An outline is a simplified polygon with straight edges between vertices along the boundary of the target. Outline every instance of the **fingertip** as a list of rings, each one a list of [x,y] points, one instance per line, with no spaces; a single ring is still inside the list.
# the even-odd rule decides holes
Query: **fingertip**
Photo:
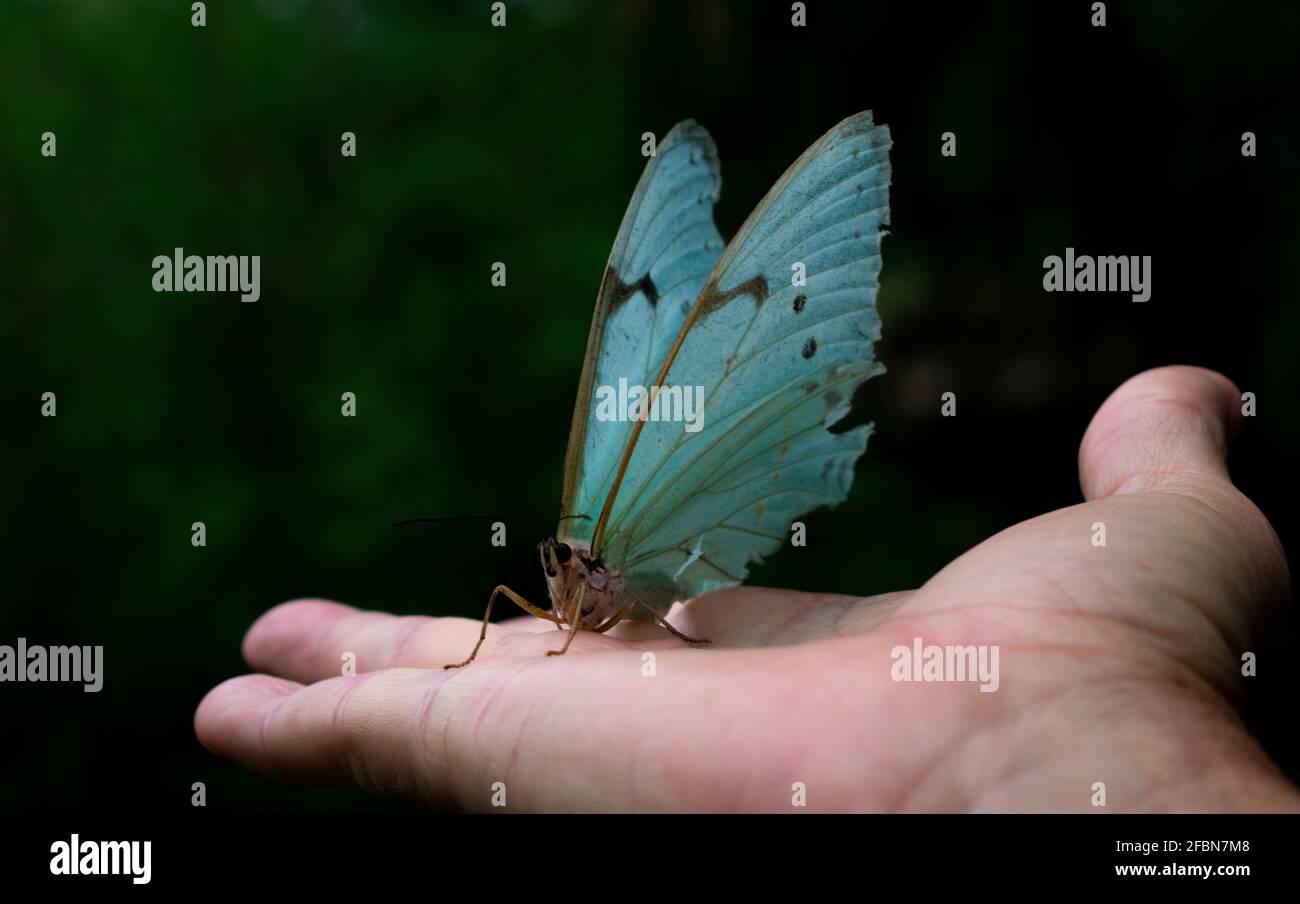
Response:
[[[307,639],[317,636],[322,627],[340,619],[357,615],[360,611],[352,607],[323,599],[305,598],[290,601],[274,606],[255,621],[245,634],[241,647],[244,661],[258,671],[272,671],[274,664],[297,654]]]
[[[194,716],[194,729],[199,742],[211,752],[228,757],[248,744],[249,725],[262,725],[263,713],[300,689],[302,685],[295,682],[267,675],[253,674],[228,679],[210,690],[199,703]]]
[[[1228,377],[1214,371],[1192,366],[1169,366],[1146,371],[1121,384],[1101,406],[1084,435],[1079,452],[1080,483],[1087,500],[1141,491],[1171,484],[1229,480],[1226,463],[1227,446],[1241,425],[1240,392]]]

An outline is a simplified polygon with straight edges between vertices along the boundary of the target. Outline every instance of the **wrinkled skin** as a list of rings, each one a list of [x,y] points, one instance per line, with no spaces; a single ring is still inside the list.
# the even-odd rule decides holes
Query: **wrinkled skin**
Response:
[[[207,748],[277,780],[351,786],[445,806],[490,810],[493,782],[505,782],[509,810],[792,810],[792,784],[803,782],[809,810],[1092,810],[1094,782],[1105,782],[1107,810],[1300,810],[1300,796],[1243,729],[1235,711],[1244,689],[1240,657],[1289,597],[1288,569],[1276,536],[1258,509],[1232,485],[1225,465],[1226,445],[1240,422],[1240,394],[1224,376],[1190,367],[1145,372],[1121,386],[1098,411],[1080,446],[1079,471],[1085,502],[1010,527],[953,561],[918,589],[866,599],[743,587],[704,596],[671,615],[681,631],[713,640],[708,647],[687,646],[648,624],[621,625],[609,635],[581,634],[566,657],[546,657],[563,639],[552,625],[528,617],[493,626],[478,661],[461,671],[441,668],[464,657],[480,631],[477,622],[456,618],[395,617],[316,600],[285,603],[259,618],[245,637],[244,656],[257,674],[230,679],[210,692],[197,709],[196,732]],[[969,683],[897,683],[890,678],[891,649],[919,635],[928,644],[999,644],[1000,688],[985,694]],[[357,676],[339,677],[342,652],[355,652]],[[1094,547],[1092,524],[1106,523],[1107,546]],[[643,676],[643,650],[656,653],[654,677]]]

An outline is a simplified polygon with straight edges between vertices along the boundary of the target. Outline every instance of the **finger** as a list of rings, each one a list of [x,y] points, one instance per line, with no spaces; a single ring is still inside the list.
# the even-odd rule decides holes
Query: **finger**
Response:
[[[421,670],[392,670],[332,679],[307,686],[263,675],[249,675],[228,680],[207,694],[195,713],[195,731],[201,743],[209,750],[268,777],[285,782],[340,786],[357,785],[370,792],[432,801],[432,783],[424,777],[436,774],[436,764],[420,762],[420,734],[426,726],[421,717],[427,696],[440,685],[440,674]]]
[[[1224,375],[1196,367],[1174,366],[1145,371],[1122,384],[1101,406],[1085,434],[1079,453],[1080,483],[1088,500],[1170,486],[1221,484],[1229,481],[1226,460],[1228,441],[1240,425],[1240,392]]]
[[[1279,542],[1263,514],[1231,484],[1226,467],[1226,444],[1234,429],[1239,393],[1225,377],[1196,367],[1168,367],[1142,373],[1118,388],[1102,406],[1085,435],[1079,454],[1080,478],[1088,502],[1042,515],[1004,530],[950,564],[915,594],[909,610],[951,609],[957,599],[1012,638],[1052,633],[1069,640],[1083,624],[1090,639],[1104,633],[1105,648],[1123,653],[1139,643],[1144,650],[1162,652],[1161,663],[1205,676],[1224,693],[1236,692],[1240,677],[1241,654],[1249,648],[1261,615],[1288,596],[1289,576]],[[1121,654],[1112,663],[1127,670],[1134,660]]]
[[[396,794],[423,802],[488,810],[499,792],[509,810],[626,810],[777,809],[787,807],[792,781],[818,781],[826,800],[851,808],[856,771],[844,769],[842,754],[827,750],[810,723],[861,726],[852,742],[869,748],[875,729],[862,719],[850,693],[831,693],[810,702],[796,688],[847,686],[830,658],[809,655],[802,646],[776,650],[705,653],[685,648],[658,652],[649,673],[645,653],[628,647],[591,655],[484,663],[453,671],[394,669],[331,679],[304,687],[262,676],[236,677],[211,691],[196,711],[195,730],[205,747],[265,775],[284,781],[337,785],[355,784],[373,793]],[[753,727],[780,724],[790,728],[765,741],[762,757],[754,758]],[[887,660],[883,646],[872,655]]]
[[[1248,642],[1260,614],[1289,595],[1289,573],[1280,543],[1264,515],[1232,485],[1226,462],[1228,444],[1241,426],[1241,391],[1223,375],[1197,367],[1171,366],[1140,373],[1121,386],[1103,404],[1084,435],[1079,454],[1081,487],[1090,501],[1089,516],[1122,530],[1131,541],[1112,546],[1116,566],[1127,559],[1129,573],[1164,580],[1163,586],[1127,596],[1131,598],[1191,600],[1229,642],[1233,661]]]
[[[1241,427],[1241,392],[1222,374],[1196,367],[1172,366],[1143,372],[1123,384],[1104,403],[1087,430],[1080,449],[1080,481],[1087,499],[1103,501],[1100,517],[1127,496],[1161,490],[1192,501],[1176,507],[1168,498],[1158,501],[1159,512],[1148,520],[1164,543],[1138,547],[1150,557],[1156,552],[1168,562],[1180,561],[1184,587],[1196,588],[1211,610],[1235,624],[1234,636],[1244,637],[1256,614],[1289,595],[1289,574],[1284,554],[1274,531],[1258,508],[1232,485],[1226,462],[1228,443]]]
[[[242,648],[246,662],[255,670],[308,684],[345,673],[345,667],[355,674],[390,668],[438,668],[464,659],[474,647],[482,627],[480,620],[402,616],[363,610],[325,600],[296,600],[274,607],[258,619],[246,634]],[[520,632],[516,629],[491,624],[481,655],[487,658],[500,652],[503,637]]]
[[[738,586],[708,593],[670,611],[666,619],[678,630],[694,638],[705,639],[715,646],[752,647],[801,643],[866,631],[883,621],[912,591],[905,591],[864,598],[837,594],[805,593],[769,588]],[[625,640],[652,640],[663,636],[665,629],[647,622],[629,620],[612,631],[612,635]]]

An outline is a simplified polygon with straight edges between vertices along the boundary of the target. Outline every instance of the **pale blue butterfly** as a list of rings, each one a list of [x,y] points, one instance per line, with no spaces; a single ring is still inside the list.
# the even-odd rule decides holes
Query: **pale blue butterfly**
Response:
[[[494,589],[471,662],[480,649],[494,600],[503,593],[527,611],[569,629],[563,653],[579,629],[605,631],[629,615],[669,626],[664,617],[674,602],[744,581],[748,565],[775,551],[801,514],[844,501],[852,481],[854,464],[865,449],[871,424],[834,434],[827,429],[847,415],[856,386],[884,369],[872,355],[881,331],[875,305],[888,210],[890,132],[864,111],[841,122],[805,151],[759,203],[725,250],[711,215],[721,184],[716,148],[709,134],[692,120],[677,124],[658,146],[637,185],[609,257],[592,322],[565,461],[561,521],[555,535],[537,547],[550,592],[549,612],[502,585]],[[693,424],[686,404],[697,387]]]

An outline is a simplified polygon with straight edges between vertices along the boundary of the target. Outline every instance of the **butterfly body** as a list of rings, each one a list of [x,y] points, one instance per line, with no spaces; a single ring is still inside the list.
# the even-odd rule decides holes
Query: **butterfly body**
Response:
[[[551,611],[560,625],[569,625],[576,617],[578,629],[597,630],[628,605],[622,573],[609,569],[600,557],[594,554],[588,545],[581,541],[552,538],[542,541],[538,548],[552,603]]]
[[[725,247],[711,216],[722,185],[716,148],[708,133],[690,119],[671,129],[645,167],[614,243],[597,298],[575,405],[564,469],[561,528],[538,548],[552,601],[549,613],[500,586],[489,601],[482,637],[497,593],[505,594],[526,610],[570,629],[566,647],[580,629],[603,631],[628,615],[661,624],[681,637],[663,618],[674,602],[744,581],[748,565],[777,550],[803,513],[844,500],[872,425],[832,431],[848,413],[857,386],[884,369],[873,357],[881,326],[874,306],[881,264],[880,247],[888,217],[890,131],[865,112],[849,117],[822,136],[784,173]],[[627,387],[649,387],[645,405],[614,408],[608,402]],[[692,419],[674,399],[697,403]]]

